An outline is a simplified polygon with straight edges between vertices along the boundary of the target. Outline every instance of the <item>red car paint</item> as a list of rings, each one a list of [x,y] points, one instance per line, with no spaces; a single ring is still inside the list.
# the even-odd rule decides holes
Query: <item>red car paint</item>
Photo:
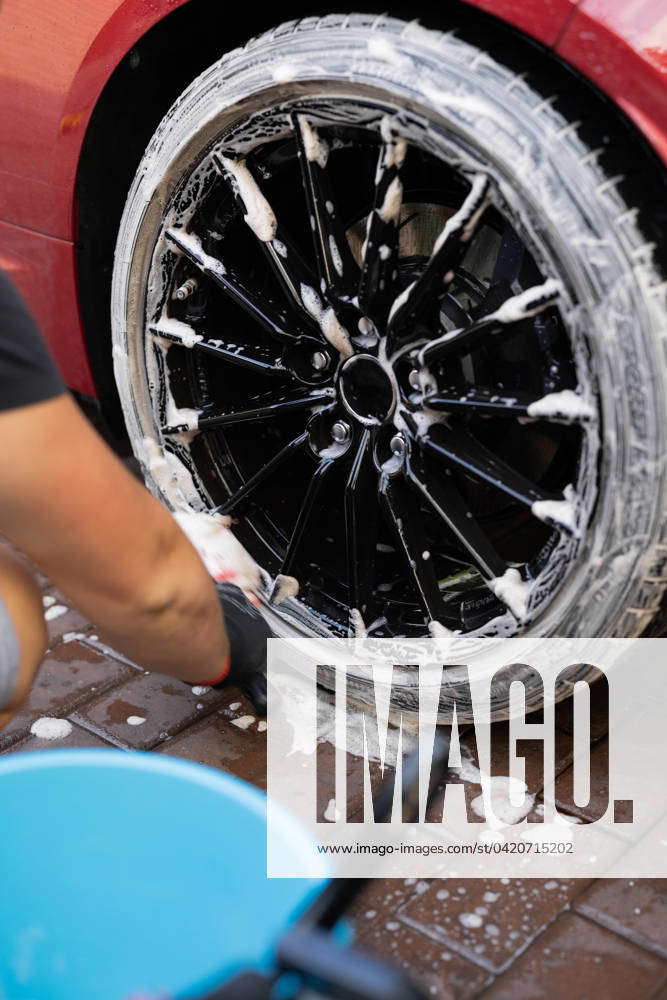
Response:
[[[0,142],[0,266],[12,275],[40,323],[70,387],[89,395],[96,395],[78,310],[74,241],[76,237],[75,179],[81,148],[91,114],[115,67],[150,28],[186,0],[19,0],[5,0],[0,6],[0,104],[3,126]],[[611,97],[643,133],[667,163],[667,104],[664,76],[667,71],[667,19],[662,0],[582,0],[469,0],[470,4],[498,17],[553,49]]]
[[[555,48],[556,52],[611,97],[643,133],[662,159],[667,163],[667,7],[659,0],[635,0],[629,3],[610,0],[584,0],[568,23]]]

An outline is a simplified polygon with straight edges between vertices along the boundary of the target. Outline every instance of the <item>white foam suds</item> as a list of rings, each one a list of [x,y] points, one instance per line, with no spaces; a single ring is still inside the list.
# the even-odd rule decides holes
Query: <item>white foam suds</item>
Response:
[[[373,34],[369,40],[367,46],[368,52],[371,57],[383,60],[396,67],[402,66],[411,61],[408,57],[398,52],[393,43],[387,38],[377,34]]]
[[[288,251],[286,245],[280,240],[275,239],[272,241],[272,245],[275,250],[281,258],[286,258],[288,255]]]
[[[179,525],[199,553],[210,574],[218,581],[229,580],[245,590],[256,591],[260,589],[261,579],[259,567],[231,531],[229,527],[229,519],[220,515],[189,511],[175,511],[174,516]]]
[[[272,604],[279,604],[287,598],[296,597],[299,591],[299,581],[293,576],[279,574],[275,579],[270,600]]]
[[[185,465],[175,454],[159,445],[155,439],[146,436],[141,441],[141,460],[164,495],[171,497],[172,503],[180,509],[190,511],[185,497],[197,493],[191,474]]]
[[[371,320],[363,316],[358,321],[359,334],[354,337],[354,341],[361,346],[372,346],[377,343],[378,337],[377,331]]]
[[[399,177],[394,177],[387,188],[382,205],[377,210],[379,215],[385,223],[392,223],[397,224],[399,219],[401,209],[403,193],[403,187]]]
[[[325,337],[340,354],[344,358],[350,357],[354,353],[349,336],[338,320],[332,307],[325,308],[317,292],[311,286],[301,283],[300,288],[300,296],[305,308],[318,323]]]
[[[527,409],[528,416],[535,418],[549,418],[565,422],[572,422],[590,419],[594,416],[595,410],[583,397],[572,390],[561,390],[563,391],[548,394],[540,399],[530,404]]]
[[[514,568],[508,568],[502,576],[493,578],[487,581],[489,588],[508,608],[517,619],[523,620],[526,616],[530,591],[530,586],[522,579],[518,570]]]
[[[199,334],[188,324],[175,318],[166,316],[162,316],[157,324],[153,329],[155,335],[165,334],[169,337],[175,337],[184,347],[191,348],[197,343],[201,342],[203,337]]]
[[[255,720],[255,717],[251,715],[246,715],[240,717],[236,719],[231,720],[231,724],[242,730],[247,730],[252,724]]]
[[[235,702],[229,705],[230,710],[234,711],[238,710],[241,706],[241,702]]]
[[[336,806],[335,799],[330,799],[324,812],[324,819],[329,822],[337,822],[341,817],[340,812]]]
[[[299,118],[299,126],[301,131],[306,157],[310,162],[316,162],[323,170],[326,166],[329,153],[329,145],[319,135],[318,131],[301,115]]]
[[[433,639],[442,639],[451,637],[455,634],[449,629],[436,620],[431,620],[428,625],[428,629],[430,634]]]
[[[396,312],[404,305],[416,283],[416,280],[406,287],[396,298],[392,304],[388,319],[391,320]]]
[[[93,636],[88,637],[85,633],[72,631],[73,632],[68,632],[63,635],[62,639],[64,643],[68,643],[73,641],[84,640],[88,638],[93,639]]]
[[[234,180],[238,193],[245,207],[244,220],[260,241],[269,242],[275,238],[277,227],[276,217],[270,205],[247,166],[244,159],[232,159],[221,155],[219,158],[225,169]]]
[[[275,82],[279,84],[284,84],[293,80],[297,74],[297,69],[293,64],[287,63],[279,63],[274,68],[272,72],[272,77]]]
[[[460,923],[465,927],[469,929],[473,929],[481,927],[483,923],[482,917],[475,913],[461,913],[458,917]]]
[[[267,721],[265,720],[261,720],[258,722],[257,731],[260,732],[265,732],[267,729]]]
[[[41,717],[34,721],[30,728],[31,734],[38,738],[46,740],[55,740],[62,739],[70,735],[73,728],[71,723],[65,719],[46,717]]]
[[[352,637],[359,639],[365,639],[368,635],[365,623],[361,613],[358,609],[354,608],[350,609],[349,616],[350,620],[349,633]]]
[[[191,256],[205,269],[219,276],[223,276],[226,272],[224,266],[220,260],[208,254],[204,249],[199,237],[193,234],[180,229],[171,229],[167,231],[171,238],[171,242],[177,247]]]
[[[147,718],[139,716],[131,715],[126,720],[127,724],[131,726],[138,726],[144,724]]]
[[[470,190],[459,210],[448,219],[435,242],[432,252],[432,256],[436,255],[453,233],[459,233],[461,241],[468,242],[473,234],[479,219],[490,202],[488,177],[483,174],[477,174],[474,179]]]
[[[386,168],[393,167],[400,168],[404,161],[408,145],[407,140],[396,136],[393,129],[393,122],[390,116],[386,114],[381,121],[380,126],[380,130],[382,138],[385,144],[384,156],[382,165]]]
[[[556,302],[562,290],[561,283],[553,279],[549,279],[542,284],[532,287],[506,300],[496,311],[485,318],[487,320],[493,320],[504,324],[518,321],[536,315]]]
[[[582,821],[575,817],[566,816],[556,812],[553,822],[532,824],[521,833],[521,839],[531,842],[573,843],[577,824]]]
[[[333,235],[329,235],[329,246],[331,258],[335,269],[339,276],[342,276],[343,271],[343,267],[341,255]]]
[[[438,105],[448,107],[476,118],[481,116],[487,119],[493,115],[494,111],[493,105],[483,99],[470,94],[457,94],[453,92],[442,90],[427,83],[423,83],[422,88],[425,97]],[[479,128],[479,122],[475,126]]]
[[[321,299],[317,292],[312,286],[302,283],[300,286],[300,295],[304,306],[310,315],[319,323],[321,323],[321,319],[324,309]]]
[[[553,500],[536,501],[531,507],[531,511],[534,516],[546,523],[564,528],[577,538],[580,534],[578,519],[579,508],[574,487],[570,484],[563,490],[565,499],[561,501]]]
[[[177,427],[182,429],[182,432],[192,435],[198,431],[200,411],[190,408],[177,406],[169,392],[166,399],[165,418],[169,427]]]
[[[191,688],[193,694],[197,696],[201,696],[207,693],[211,690],[211,686],[200,685],[196,685]]]
[[[42,598],[42,603],[44,608],[48,608],[56,603],[56,598],[50,595],[44,595]]]
[[[57,618],[65,614],[69,610],[66,606],[59,604],[53,604],[44,610],[44,618],[49,621]]]
[[[350,357],[354,352],[347,332],[340,323],[334,312],[333,308],[328,308],[324,313],[322,319],[321,328],[324,335],[329,342],[339,353],[344,358]]]
[[[471,807],[476,814],[486,819],[487,823],[492,829],[496,829],[500,826],[509,826],[520,822],[531,811],[536,796],[527,793],[527,787],[524,781],[510,776],[487,777],[485,790],[471,801]],[[521,805],[512,805],[511,798],[514,793],[514,798],[521,798]]]

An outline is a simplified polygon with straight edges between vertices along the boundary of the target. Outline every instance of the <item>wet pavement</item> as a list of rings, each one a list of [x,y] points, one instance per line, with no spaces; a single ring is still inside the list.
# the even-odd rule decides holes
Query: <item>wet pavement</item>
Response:
[[[353,916],[360,945],[390,958],[410,972],[434,1000],[475,997],[514,1000],[605,998],[609,1000],[667,999],[667,880],[402,879],[373,881],[355,906]],[[110,747],[147,750],[178,756],[226,771],[264,788],[266,760],[265,728],[238,690],[201,690],[138,668],[99,641],[92,626],[43,580],[50,646],[27,704],[0,735],[0,754],[56,747]],[[56,742],[31,735],[32,722],[45,716],[70,720],[72,733]],[[566,738],[557,745],[558,787],[566,787],[572,771]],[[593,713],[593,759],[604,759],[607,739],[602,718]],[[527,788],[539,801],[541,768],[528,757],[526,771]],[[470,785],[466,794],[479,795],[479,786]],[[568,723],[564,713],[560,722],[563,733]]]

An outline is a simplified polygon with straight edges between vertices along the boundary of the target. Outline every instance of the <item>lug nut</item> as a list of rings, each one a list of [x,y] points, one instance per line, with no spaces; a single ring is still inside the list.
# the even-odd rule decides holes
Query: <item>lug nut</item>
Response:
[[[317,371],[323,371],[328,365],[329,361],[328,357],[325,353],[318,351],[313,354],[311,360],[312,367]]]
[[[401,433],[394,435],[390,442],[390,449],[394,455],[401,457],[406,454],[406,441]]]
[[[416,390],[419,390],[421,387],[420,374],[417,369],[413,369],[409,374],[408,378],[410,386]]]
[[[338,421],[333,424],[331,432],[333,438],[336,443],[342,444],[347,442],[351,435],[351,431],[349,425],[342,421]]]
[[[178,287],[174,293],[174,297],[176,300],[183,301],[190,297],[197,289],[197,281],[193,278],[188,278],[182,285]]]

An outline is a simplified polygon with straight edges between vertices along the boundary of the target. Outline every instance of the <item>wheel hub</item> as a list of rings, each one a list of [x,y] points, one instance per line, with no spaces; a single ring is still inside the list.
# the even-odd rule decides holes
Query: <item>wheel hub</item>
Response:
[[[379,425],[390,419],[395,409],[397,398],[397,393],[395,379],[377,358],[367,354],[360,354],[352,357],[343,364],[339,379],[339,391],[341,400],[350,415],[362,424],[368,426]]]

